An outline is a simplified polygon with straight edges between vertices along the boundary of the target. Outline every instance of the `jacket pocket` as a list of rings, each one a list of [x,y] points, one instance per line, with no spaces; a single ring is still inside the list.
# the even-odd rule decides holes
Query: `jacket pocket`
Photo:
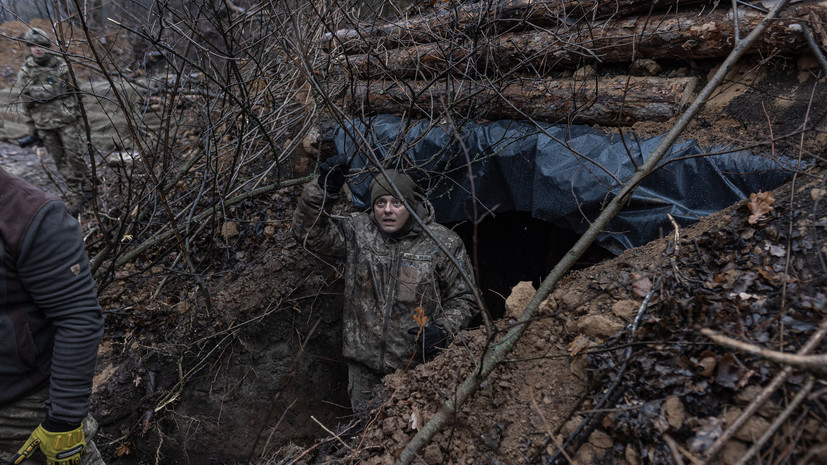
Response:
[[[425,308],[433,307],[433,304],[427,300],[436,297],[435,292],[427,292],[432,287],[437,285],[433,273],[433,257],[430,255],[423,255],[407,253],[403,253],[401,259],[397,287],[397,301],[407,303]]]

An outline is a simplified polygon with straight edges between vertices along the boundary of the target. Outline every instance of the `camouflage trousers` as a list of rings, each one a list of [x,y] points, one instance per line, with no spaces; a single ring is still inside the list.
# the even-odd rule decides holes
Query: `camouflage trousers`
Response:
[[[45,403],[48,399],[49,391],[48,386],[11,404],[0,407],[0,463],[8,463],[11,458],[22,446],[34,430],[45,418]],[[90,415],[83,421],[83,426],[87,447],[81,458],[80,465],[105,465],[95,444],[92,439],[97,432],[97,423]],[[40,461],[30,458],[23,462],[23,465],[40,465]]]
[[[347,361],[348,371],[348,393],[350,397],[352,409],[356,410],[357,406],[369,400],[373,390],[377,385],[381,384],[381,381],[385,374],[376,372],[365,365],[352,361]]]
[[[46,149],[53,159],[59,173],[66,183],[69,192],[63,198],[68,203],[78,200],[84,196],[91,194],[93,187],[91,180],[91,172],[87,164],[87,147],[79,124],[71,124],[52,130],[38,130]]]

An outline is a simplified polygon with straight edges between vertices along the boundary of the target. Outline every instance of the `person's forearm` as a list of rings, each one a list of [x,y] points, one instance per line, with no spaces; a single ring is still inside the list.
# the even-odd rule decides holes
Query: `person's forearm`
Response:
[[[344,239],[337,227],[331,220],[329,216],[329,210],[336,199],[329,196],[314,180],[305,187],[293,217],[292,234],[298,243],[315,252],[331,256],[344,256]]]
[[[50,395],[50,416],[55,420],[67,423],[80,422],[88,413],[88,399],[91,389],[98,346],[103,332],[103,319],[92,277],[79,224],[67,213],[63,204],[55,201],[47,203],[32,221],[21,248],[18,270],[21,282],[35,304],[54,328],[55,334],[51,360]]]

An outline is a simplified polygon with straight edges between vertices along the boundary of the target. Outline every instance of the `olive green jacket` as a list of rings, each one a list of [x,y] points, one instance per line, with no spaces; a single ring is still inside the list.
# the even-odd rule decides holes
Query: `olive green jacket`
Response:
[[[38,64],[30,54],[25,59],[18,73],[16,86],[21,90],[21,112],[31,133],[35,130],[54,130],[75,122],[80,114],[74,88],[71,84],[71,80],[68,67],[64,60],[54,55],[47,55],[48,59],[42,64]]]
[[[334,201],[314,180],[306,186],[294,215],[292,231],[297,241],[311,251],[344,261],[345,290],[343,316],[343,355],[347,359],[359,362],[378,372],[389,372],[407,366],[415,351],[414,335],[408,334],[408,329],[418,327],[414,317],[416,307],[421,308],[428,317],[427,325],[437,325],[449,334],[465,327],[478,311],[473,294],[456,268],[428,235],[417,225],[401,237],[391,237],[379,228],[372,213],[355,213],[345,217],[334,218],[328,215]],[[420,198],[420,216],[438,241],[455,257],[470,278],[474,276],[463,243],[457,234],[434,221],[434,210],[428,199]]]

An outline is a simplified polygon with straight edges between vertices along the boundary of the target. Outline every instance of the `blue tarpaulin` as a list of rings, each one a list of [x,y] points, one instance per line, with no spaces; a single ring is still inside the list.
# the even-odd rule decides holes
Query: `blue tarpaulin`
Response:
[[[467,124],[456,130],[426,121],[411,121],[390,115],[380,115],[368,121],[354,121],[338,128],[334,137],[337,151],[353,158],[352,171],[374,166],[367,154],[372,153],[381,160],[399,162],[401,158],[416,168],[410,170],[435,206],[437,222],[450,223],[471,219],[475,199],[478,215],[511,211],[530,212],[533,217],[582,233],[639,165],[649,157],[664,136],[641,138],[629,132],[608,134],[587,126],[559,126],[507,120],[483,124]],[[772,158],[743,151],[725,153],[724,147],[703,147],[690,140],[677,142],[656,171],[637,188],[631,199],[600,237],[599,244],[616,253],[645,243],[672,229],[667,212],[683,227],[709,214],[727,207],[754,192],[771,190],[785,181],[794,165],[792,160],[778,157]],[[357,208],[367,208],[369,203],[368,187],[371,175],[364,172],[348,181]],[[469,159],[474,181],[473,192],[469,177]]]

